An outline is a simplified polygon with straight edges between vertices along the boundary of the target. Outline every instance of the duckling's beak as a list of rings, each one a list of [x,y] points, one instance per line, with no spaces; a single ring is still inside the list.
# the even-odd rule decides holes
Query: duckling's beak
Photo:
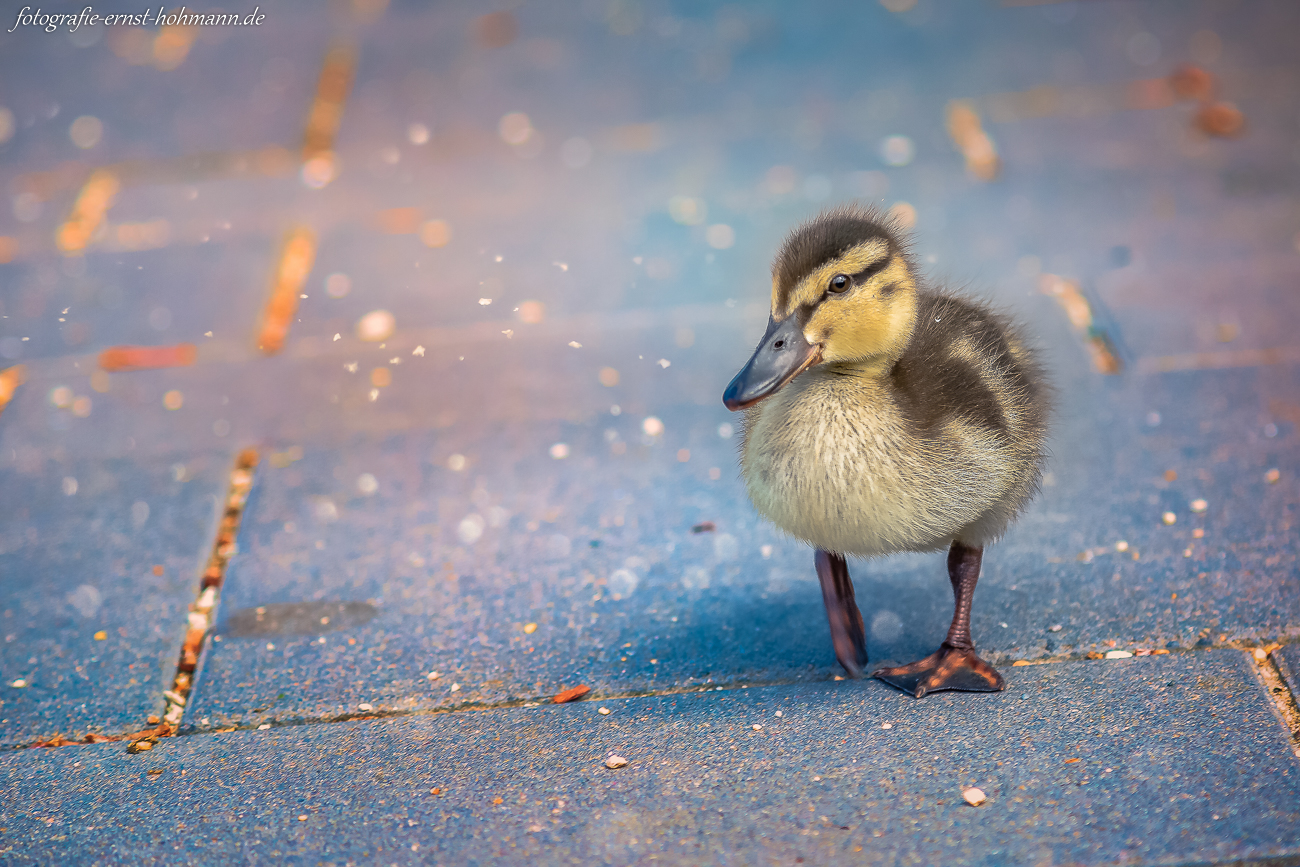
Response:
[[[805,338],[797,315],[791,315],[779,322],[770,317],[767,330],[750,360],[729,384],[723,395],[724,406],[733,411],[746,408],[773,394],[806,369],[821,360],[822,346],[815,344],[809,344]]]

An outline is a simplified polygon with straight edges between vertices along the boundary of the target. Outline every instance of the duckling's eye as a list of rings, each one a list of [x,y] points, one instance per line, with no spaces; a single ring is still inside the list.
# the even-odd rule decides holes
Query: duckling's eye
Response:
[[[839,274],[832,278],[829,284],[829,291],[835,293],[842,293],[848,290],[852,284],[851,278],[844,274]]]

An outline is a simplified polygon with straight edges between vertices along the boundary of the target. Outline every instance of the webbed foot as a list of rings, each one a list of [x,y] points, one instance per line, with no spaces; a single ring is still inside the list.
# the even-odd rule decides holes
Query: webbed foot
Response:
[[[930,692],[949,690],[979,692],[995,692],[1005,689],[1003,678],[993,667],[979,657],[974,650],[955,647],[945,642],[939,650],[923,659],[905,666],[877,669],[871,675],[919,699]]]

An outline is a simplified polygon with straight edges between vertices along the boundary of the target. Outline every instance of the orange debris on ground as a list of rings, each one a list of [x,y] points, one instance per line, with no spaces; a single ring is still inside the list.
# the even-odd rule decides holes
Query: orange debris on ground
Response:
[[[267,355],[275,354],[282,349],[294,316],[301,291],[313,266],[316,249],[316,236],[309,227],[301,226],[291,230],[287,233],[275,271],[273,286],[264,314],[262,326],[258,339],[258,347]]]
[[[179,670],[185,672],[193,672],[197,666],[202,646],[206,633],[206,629],[192,629],[187,630],[182,650],[181,659],[179,663]]]
[[[1207,71],[1192,64],[1182,64],[1173,71],[1168,79],[1169,84],[1176,96],[1180,99],[1209,100],[1213,96],[1215,81],[1213,75]]]
[[[110,372],[190,366],[196,361],[197,349],[194,344],[183,343],[171,346],[119,346],[111,347],[101,352],[98,362],[100,369]]]
[[[170,724],[163,723],[155,727],[136,732],[119,735],[106,735],[95,733],[87,733],[82,740],[69,739],[58,733],[51,737],[34,742],[28,746],[35,748],[49,748],[85,744],[94,744],[124,740],[132,742],[138,742],[146,739],[153,740],[174,735],[175,729]]]
[[[589,686],[585,685],[580,685],[558,693],[553,699],[553,703],[566,703],[578,699],[591,691]]]
[[[967,171],[974,177],[984,181],[991,181],[997,178],[1000,168],[1000,161],[993,142],[983,129],[980,117],[973,104],[965,100],[957,100],[949,103],[946,110],[948,131],[958,149],[965,159]]]
[[[56,244],[65,255],[80,255],[98,230],[120,187],[120,181],[114,173],[101,169],[91,174],[83,186],[70,215],[56,232]]]
[[[1124,100],[1124,107],[1133,110],[1149,110],[1167,107],[1173,104],[1175,100],[1175,94],[1169,79],[1163,78],[1134,80],[1127,84]]]
[[[1244,115],[1234,104],[1227,102],[1212,102],[1202,106],[1195,115],[1194,122],[1197,129],[1209,135],[1219,137],[1235,137],[1244,130]]]
[[[0,371],[0,412],[2,412],[18,387],[25,382],[26,370],[25,366],[20,364]]]
[[[380,229],[388,234],[414,234],[420,228],[421,214],[420,209],[415,207],[400,207],[380,211],[377,216],[377,222]]]
[[[473,30],[476,43],[485,48],[499,48],[508,45],[515,40],[518,34],[518,24],[513,14],[509,10],[482,15],[473,21]]]

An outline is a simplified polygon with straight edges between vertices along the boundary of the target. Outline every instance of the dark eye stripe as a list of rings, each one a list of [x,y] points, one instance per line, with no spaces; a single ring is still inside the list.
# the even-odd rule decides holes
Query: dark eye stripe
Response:
[[[890,258],[885,258],[869,266],[863,270],[854,274],[849,275],[854,283],[858,283],[883,270],[888,266],[891,260]]]

